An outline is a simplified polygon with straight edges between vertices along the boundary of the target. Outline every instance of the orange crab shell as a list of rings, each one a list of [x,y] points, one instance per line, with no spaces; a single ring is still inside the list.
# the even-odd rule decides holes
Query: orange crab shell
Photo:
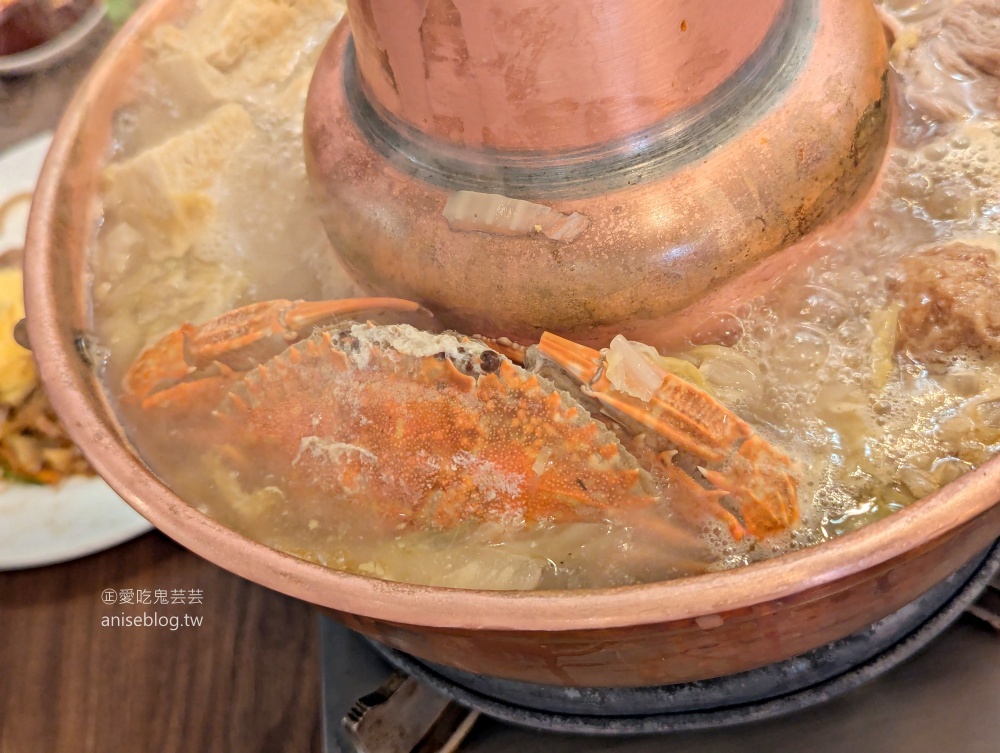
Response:
[[[231,447],[239,458],[241,478],[264,485],[277,485],[292,499],[342,500],[371,510],[399,528],[412,524],[446,528],[465,522],[495,521],[510,525],[614,518],[617,512],[646,508],[656,500],[647,477],[608,431],[566,397],[494,353],[490,373],[464,374],[445,353],[419,357],[390,347],[327,331],[319,332],[247,374],[235,387],[217,413],[229,423]]]
[[[544,333],[537,350],[583,384],[583,392],[599,401],[610,412],[649,430],[698,462],[698,472],[716,491],[707,490],[674,465],[672,452],[660,457],[656,468],[680,493],[677,498],[683,501],[686,497],[690,510],[700,506],[727,524],[734,539],[740,540],[746,531],[761,539],[783,533],[799,520],[795,465],[784,452],[768,443],[731,410],[701,389],[662,369],[661,384],[645,400],[619,391],[609,379],[605,354],[549,333]],[[719,502],[730,496],[743,519],[742,523]]]

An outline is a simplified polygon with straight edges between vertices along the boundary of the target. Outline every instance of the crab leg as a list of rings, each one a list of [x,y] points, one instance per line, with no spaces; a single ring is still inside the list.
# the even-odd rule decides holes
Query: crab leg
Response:
[[[421,307],[414,302],[390,298],[360,298],[317,302],[278,300],[255,303],[226,313],[201,325],[184,324],[142,352],[125,376],[123,384],[125,401],[137,401],[144,409],[177,398],[179,392],[205,391],[220,383],[228,384],[235,372],[245,371],[304,337],[316,326],[341,316],[380,309],[407,312],[419,311]],[[199,378],[197,373],[212,368],[215,372]],[[198,381],[186,382],[191,377]]]
[[[706,481],[733,497],[739,509],[746,530],[758,537],[765,537],[785,530],[797,520],[796,481],[791,474],[792,464],[788,457],[756,434],[750,425],[702,390],[644,359],[636,363],[639,392],[649,393],[645,399],[617,390],[608,378],[604,356],[600,352],[545,332],[538,346],[539,351],[582,383],[584,393],[598,400],[609,409],[646,427],[704,464],[699,470]],[[672,467],[670,475],[676,484],[678,469]],[[731,516],[722,516],[734,531]],[[677,484],[683,492],[688,484]]]

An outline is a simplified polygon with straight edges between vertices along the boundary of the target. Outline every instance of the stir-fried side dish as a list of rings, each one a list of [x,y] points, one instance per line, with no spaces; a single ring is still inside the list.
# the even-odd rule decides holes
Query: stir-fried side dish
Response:
[[[72,475],[93,473],[78,449],[65,434],[37,378],[30,352],[15,341],[14,330],[24,315],[22,272],[18,260],[7,254],[5,261],[13,263],[0,267],[0,422],[0,470],[7,481],[52,484]]]
[[[816,248],[771,291],[723,314],[732,322],[725,343],[702,343],[668,354],[618,336],[601,352],[548,334],[526,347],[445,331],[414,303],[366,299],[333,257],[310,197],[300,143],[304,97],[319,49],[343,9],[335,0],[206,0],[186,23],[159,28],[150,38],[135,100],[119,112],[103,186],[103,218],[92,255],[95,335],[108,354],[102,374],[134,443],[154,471],[191,504],[253,539],[312,561],[378,577],[444,586],[505,589],[610,587],[738,566],[828,540],[879,519],[937,490],[1000,452],[1000,107],[998,3],[981,0],[880,3],[895,40],[892,53],[900,104],[896,140],[877,190],[835,236],[815,238]]]

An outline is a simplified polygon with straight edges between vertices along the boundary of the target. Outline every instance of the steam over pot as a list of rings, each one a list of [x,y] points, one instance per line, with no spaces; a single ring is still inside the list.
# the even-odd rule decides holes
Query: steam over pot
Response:
[[[37,191],[30,222],[26,269],[29,332],[44,384],[74,440],[81,445],[98,471],[131,505],[169,536],[215,563],[252,580],[331,610],[346,624],[415,656],[464,670],[534,682],[587,686],[629,686],[663,684],[731,674],[789,657],[853,633],[905,605],[966,563],[1000,534],[1000,462],[994,460],[906,510],[824,545],[737,570],[627,588],[557,592],[497,592],[450,590],[383,581],[325,568],[267,548],[226,528],[186,504],[150,472],[132,451],[93,371],[75,344],[89,326],[87,256],[93,225],[93,201],[116,107],[128,96],[128,83],[143,57],[142,37],[150,28],[185,11],[191,4],[182,0],[150,0],[115,39],[72,102],[58,130]],[[425,198],[427,234],[411,203],[398,221],[414,222],[407,250],[439,232],[448,232],[440,215],[448,190],[384,166],[365,172],[353,191],[400,186]],[[867,2],[818,2],[817,34],[847,33],[850,18],[864,28],[849,30],[852,38],[865,37],[855,51],[875,49],[862,68],[884,69],[884,51]],[[570,306],[554,309],[547,324],[569,332],[660,313],[612,295],[601,299],[600,310],[581,319]],[[491,308],[512,312],[509,324],[527,338],[539,327],[537,302],[521,287],[522,301],[492,298]],[[454,320],[485,324],[466,303],[433,299],[433,290],[422,297]],[[368,149],[343,112],[325,127],[338,129],[347,146]],[[871,137],[869,150],[856,155],[860,167],[879,161],[881,138]],[[725,239],[738,244],[739,223],[731,223],[711,241],[717,250]],[[326,54],[339,56],[347,47],[347,30],[339,28]],[[767,243],[754,243],[755,256],[731,267],[733,275],[775,245],[771,235]],[[329,151],[314,157],[318,176],[337,163]],[[699,296],[719,281],[709,273],[691,288]],[[866,90],[870,103],[881,102],[882,75]],[[401,251],[382,244],[376,271]],[[598,199],[599,211],[611,213],[625,199]],[[805,233],[824,213],[817,210],[796,231]],[[834,193],[851,197],[864,188],[854,178],[852,187]],[[526,284],[519,263],[510,264],[516,284]],[[755,3],[776,17],[779,3]],[[664,221],[659,238],[679,231]],[[677,3],[695,16],[700,3]],[[822,65],[848,65],[823,55]],[[856,124],[868,107],[858,100]],[[690,302],[678,293],[673,299],[678,307]],[[533,239],[522,242],[547,247],[548,240]],[[350,212],[344,192],[340,212]],[[621,196],[636,197],[630,189],[621,187]],[[567,199],[560,212],[577,206]],[[453,291],[466,287],[451,279]],[[789,207],[768,199],[769,207]],[[374,287],[388,283],[371,277]]]

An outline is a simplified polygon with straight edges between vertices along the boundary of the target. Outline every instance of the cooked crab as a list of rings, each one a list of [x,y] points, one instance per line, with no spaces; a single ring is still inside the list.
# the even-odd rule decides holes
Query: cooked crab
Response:
[[[634,520],[633,513],[655,508],[663,514],[642,516],[642,525],[659,527],[667,539],[690,539],[691,519],[673,520],[669,499],[679,496],[704,502],[704,512],[724,518],[738,537],[745,530],[764,537],[795,521],[795,485],[788,460],[707,394],[667,378],[649,402],[622,394],[601,383],[600,354],[545,335],[541,350],[586,383],[588,393],[663,435],[664,440],[704,461],[704,486],[672,464],[670,450],[659,452],[655,469],[645,465],[575,399],[479,341],[451,333],[431,334],[407,325],[342,324],[318,328],[326,319],[378,307],[413,312],[417,305],[385,298],[323,303],[270,302],[239,309],[199,327],[186,325],[143,352],[124,380],[125,400],[150,414],[195,417],[196,432],[220,442],[245,481],[257,485],[279,483],[290,498],[306,494],[364,506],[398,529],[414,526],[443,529],[462,523],[493,521],[516,526],[543,521]],[[736,500],[743,525],[718,502],[727,494]]]
[[[142,352],[128,370],[123,381],[123,400],[146,409],[174,404],[183,411],[188,404],[195,404],[199,407],[222,395],[241,373],[251,370],[312,332],[314,328],[339,317],[380,310],[408,313],[420,310],[419,304],[399,299],[385,298],[364,298],[316,302],[277,300],[256,303],[230,311],[201,325],[185,324],[165,336]]]
[[[733,535],[739,540],[746,531],[761,539],[789,529],[798,519],[797,486],[793,464],[787,455],[757,434],[749,424],[697,386],[668,371],[622,337],[616,337],[612,347],[623,356],[623,370],[617,382],[609,377],[608,351],[599,352],[548,333],[543,334],[537,350],[577,379],[586,395],[596,399],[610,416],[627,426],[650,431],[654,440],[646,445],[657,449],[655,470],[682,490],[681,496],[698,502],[728,524]],[[694,460],[701,483],[675,463],[677,457]],[[742,524],[720,501],[730,498],[739,512]]]

